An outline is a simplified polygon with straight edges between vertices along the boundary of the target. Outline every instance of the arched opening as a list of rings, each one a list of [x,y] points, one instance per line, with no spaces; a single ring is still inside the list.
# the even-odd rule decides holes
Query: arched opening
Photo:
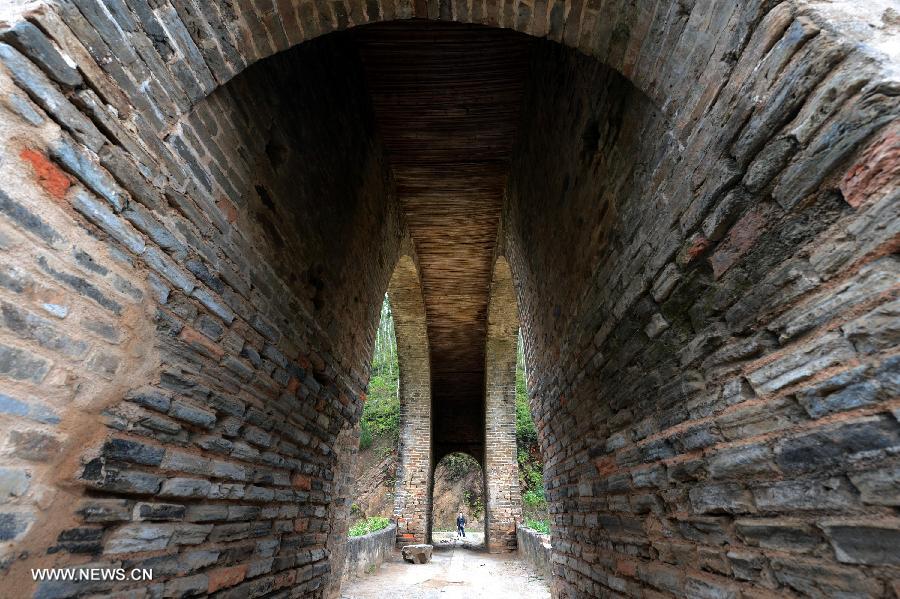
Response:
[[[895,560],[897,525],[885,516],[896,502],[891,479],[899,434],[896,416],[896,60],[881,52],[896,15],[853,3],[735,2],[475,3],[284,3],[110,2],[78,1],[2,9],[10,19],[0,38],[2,314],[0,373],[4,467],[0,517],[4,586],[52,596],[124,593],[147,585],[99,580],[78,588],[30,578],[32,566],[122,562],[159,571],[153,594],[334,595],[352,501],[358,424],[383,294],[408,256],[418,281],[413,369],[404,368],[397,302],[401,406],[420,453],[405,471],[402,513],[410,541],[427,535],[433,457],[464,450],[492,471],[510,469],[492,455],[491,434],[506,438],[510,365],[508,325],[492,326],[496,255],[509,261],[552,520],[554,586],[558,596],[665,593],[680,596],[888,594]],[[511,495],[486,489],[487,525]],[[496,530],[508,539],[516,508],[510,503]],[[326,32],[416,16],[408,23]],[[403,403],[404,389],[419,389],[419,402]]]
[[[486,547],[487,522],[486,511],[486,474],[477,460],[469,454],[455,452],[443,456],[435,465],[431,485],[432,506],[430,536],[430,542],[438,549],[453,547],[481,550]],[[458,530],[457,519],[460,513],[465,520],[462,531]]]
[[[383,527],[386,519],[391,518],[394,512],[394,506],[401,425],[400,379],[397,341],[394,317],[389,295],[385,294],[375,338],[370,374],[360,422],[359,453],[354,463],[356,485],[351,513],[351,536],[359,536]]]

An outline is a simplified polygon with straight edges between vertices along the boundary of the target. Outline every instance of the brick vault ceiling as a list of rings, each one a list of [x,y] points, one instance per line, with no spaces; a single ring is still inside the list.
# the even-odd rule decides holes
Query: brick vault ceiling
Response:
[[[377,122],[395,178],[397,191],[420,262],[431,354],[433,398],[436,406],[467,404],[479,421],[475,434],[480,432],[480,406],[483,394],[486,317],[492,263],[511,152],[518,124],[531,38],[510,31],[470,26],[415,21],[367,26],[356,31]]]

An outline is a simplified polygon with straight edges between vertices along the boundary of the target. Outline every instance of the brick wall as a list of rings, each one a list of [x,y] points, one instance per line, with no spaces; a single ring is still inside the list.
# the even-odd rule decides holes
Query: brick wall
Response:
[[[342,566],[353,480],[350,465],[358,443],[358,420],[378,308],[400,245],[400,226],[355,51],[339,39],[321,40],[252,67],[189,108],[183,116],[141,106],[154,100],[169,108],[187,108],[186,99],[160,77],[132,95],[112,66],[165,48],[112,46],[118,32],[88,3],[62,8],[69,31],[48,11],[33,20],[81,62],[77,72],[61,61],[43,31],[23,22],[4,35],[2,85],[4,89],[3,232],[2,424],[8,455],[1,473],[4,583],[33,589],[29,567],[73,564],[153,569],[153,584],[131,583],[154,594],[248,596],[289,588],[303,595],[336,594]],[[44,582],[36,590],[43,596],[101,593],[130,584]],[[113,56],[106,77],[85,52]],[[105,103],[128,93],[119,118]],[[193,77],[187,64],[171,75]]]
[[[532,405],[537,417],[552,519],[553,592],[560,597],[603,596],[893,596],[897,589],[896,453],[900,445],[897,405],[897,175],[895,130],[884,126],[897,116],[897,103],[867,49],[844,42],[814,15],[801,15],[783,3],[764,16],[747,9],[710,28],[711,38],[671,50],[687,63],[635,79],[644,92],[616,71],[554,44],[541,43],[535,53],[504,215],[506,241],[523,319]],[[662,43],[671,27],[653,21]],[[670,98],[659,104],[653,94],[669,89]]]

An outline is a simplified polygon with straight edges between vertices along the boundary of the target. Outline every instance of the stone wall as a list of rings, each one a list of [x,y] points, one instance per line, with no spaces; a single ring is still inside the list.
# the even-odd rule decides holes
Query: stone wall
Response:
[[[695,24],[696,10],[655,15],[645,24],[655,34],[635,54],[617,54],[612,69],[546,41],[536,47],[504,214],[506,249],[515,278],[552,518],[553,589],[559,597],[606,596],[892,596],[896,589],[900,528],[893,512],[898,500],[896,453],[900,447],[897,401],[898,196],[896,86],[871,46],[848,40],[817,14],[791,4],[721,3],[722,13],[704,3],[705,35],[678,34]],[[646,62],[651,44],[669,45],[670,64]]]
[[[254,66],[216,90],[204,65],[186,62],[196,51],[174,11],[161,7],[143,27],[165,27],[167,35],[143,34],[136,25],[140,13],[101,9],[100,3],[80,2],[40,11],[2,33],[0,83],[3,90],[2,223],[2,409],[5,463],[0,476],[4,588],[36,589],[28,570],[36,565],[152,568],[153,582],[43,582],[36,591],[43,596],[94,594],[133,587],[159,595],[255,596],[288,588],[299,595],[335,594],[342,566],[353,480],[348,465],[358,445],[358,421],[378,309],[399,251],[401,228],[355,52],[339,39],[321,40]],[[57,54],[63,51],[79,65],[76,71]],[[173,77],[195,84],[182,90]]]
[[[551,548],[549,535],[542,534],[532,529],[519,525],[516,530],[517,548],[519,557],[525,561],[539,574],[544,577],[549,578],[551,573],[550,565],[551,561]]]
[[[358,537],[351,537],[347,544],[347,556],[343,574],[344,581],[352,578],[375,573],[383,562],[388,559],[395,549],[397,529],[396,524],[392,522],[389,526],[382,530]]]

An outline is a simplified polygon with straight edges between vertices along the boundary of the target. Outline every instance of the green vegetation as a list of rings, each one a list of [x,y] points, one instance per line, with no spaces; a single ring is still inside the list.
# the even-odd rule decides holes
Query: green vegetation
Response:
[[[550,534],[550,524],[548,519],[541,520],[530,518],[525,518],[525,526],[531,529],[544,534]]]
[[[450,453],[441,460],[447,469],[449,480],[454,481],[459,480],[471,472],[480,469],[478,462],[474,458],[467,454],[461,453]]]
[[[531,415],[527,387],[522,335],[520,330],[517,352],[516,385],[516,428],[517,458],[523,505],[526,521],[537,524],[536,531],[549,532],[546,495],[543,485],[543,466],[538,445],[537,430]]]
[[[364,520],[360,520],[352,525],[349,530],[349,537],[355,537],[362,536],[385,528],[389,526],[390,520],[384,517],[369,517]]]
[[[369,449],[377,438],[389,439],[391,447],[396,446],[399,437],[400,417],[399,386],[399,370],[393,320],[388,296],[385,294],[380,322],[377,331],[370,380],[367,391],[367,397],[360,423],[361,428],[360,449]]]
[[[469,511],[470,519],[475,520],[481,520],[484,514],[485,507],[483,495],[478,491],[464,490],[464,499]]]

